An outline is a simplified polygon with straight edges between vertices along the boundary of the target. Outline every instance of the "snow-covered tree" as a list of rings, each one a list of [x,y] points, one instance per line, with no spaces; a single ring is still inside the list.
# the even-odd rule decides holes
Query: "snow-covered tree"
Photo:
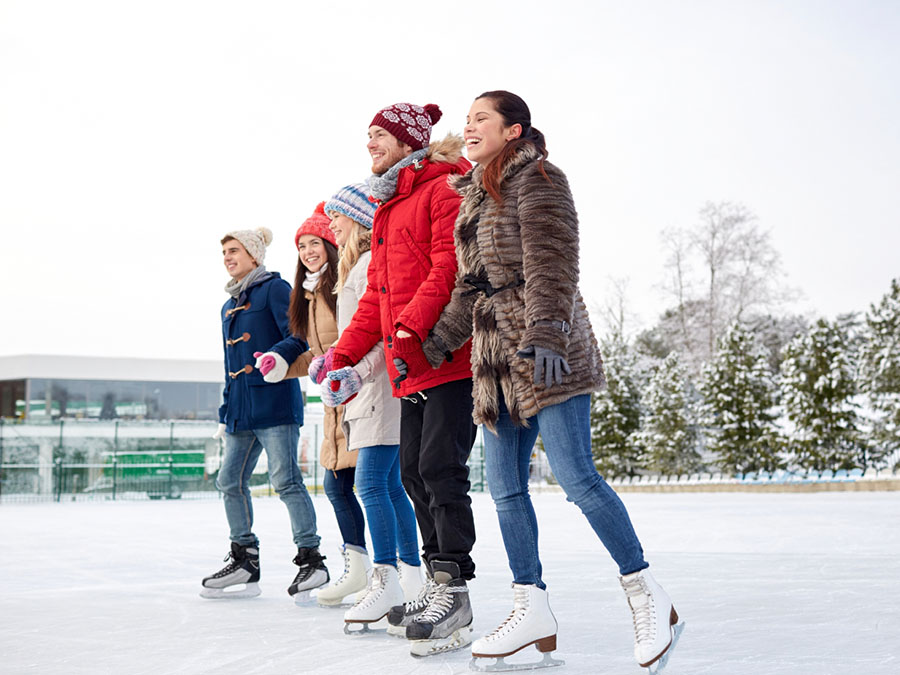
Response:
[[[875,415],[873,434],[873,447],[869,458],[872,463],[879,463],[885,455],[900,450],[900,279],[893,279],[890,289],[877,306],[872,305],[865,318],[866,327],[860,349],[860,387],[868,397]]]
[[[788,418],[795,425],[790,440],[790,450],[798,466],[820,470],[861,467],[865,465],[865,451],[859,431],[858,405],[853,400],[857,392],[854,366],[849,348],[849,337],[839,324],[820,319],[808,332],[792,340],[785,348],[785,357],[781,367],[783,405]]]
[[[640,465],[640,451],[633,436],[640,426],[640,392],[635,367],[634,356],[626,345],[617,340],[607,340],[602,349],[607,380],[607,388],[593,395],[591,408],[592,450],[595,464],[599,472],[608,477],[635,474]]]
[[[700,469],[701,463],[698,448],[698,435],[691,404],[686,376],[677,352],[672,352],[662,362],[651,379],[642,403],[646,412],[640,430],[634,437],[642,451],[644,468],[664,474],[677,474],[690,473]]]
[[[707,448],[717,454],[715,464],[724,471],[732,473],[763,470],[772,471],[784,464],[778,454],[782,447],[775,422],[776,387],[769,365],[769,351],[755,339],[753,335],[739,323],[734,323],[719,340],[715,356],[704,368],[700,388],[704,400],[701,409],[701,416],[707,431]]]

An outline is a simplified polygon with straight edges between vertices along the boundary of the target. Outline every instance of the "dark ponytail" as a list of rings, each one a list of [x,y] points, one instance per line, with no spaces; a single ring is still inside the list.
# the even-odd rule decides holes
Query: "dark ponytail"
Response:
[[[508,127],[517,124],[521,125],[522,131],[519,137],[508,142],[497,156],[485,167],[482,180],[485,189],[496,202],[501,200],[500,187],[503,169],[519,148],[529,144],[535,147],[541,155],[538,164],[541,174],[552,184],[544,169],[544,161],[548,155],[544,135],[536,128],[531,125],[530,109],[522,98],[506,90],[496,90],[483,93],[476,100],[487,98],[492,102],[493,106],[503,119],[504,126]]]

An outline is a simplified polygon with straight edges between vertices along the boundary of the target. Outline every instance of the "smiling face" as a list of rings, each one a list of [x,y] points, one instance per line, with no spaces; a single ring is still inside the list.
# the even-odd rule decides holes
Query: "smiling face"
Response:
[[[412,153],[412,148],[408,145],[401,142],[387,130],[377,125],[372,125],[368,132],[369,141],[366,145],[372,159],[372,174],[383,174],[400,160]]]
[[[327,254],[323,240],[316,236],[309,234],[305,234],[299,238],[297,245],[299,259],[309,272],[317,273],[327,261]]]
[[[488,98],[481,98],[474,101],[467,116],[464,131],[464,137],[468,159],[473,162],[486,165],[500,153],[508,141],[521,136],[522,126],[518,123],[507,127],[503,118],[495,108],[492,100]]]
[[[335,235],[336,242],[339,247],[344,246],[348,240],[351,232],[357,224],[347,216],[336,212],[331,212],[331,218],[330,229]]]
[[[223,261],[228,274],[234,279],[239,281],[252,271],[257,266],[257,262],[253,259],[240,242],[236,239],[229,239],[222,244]]]

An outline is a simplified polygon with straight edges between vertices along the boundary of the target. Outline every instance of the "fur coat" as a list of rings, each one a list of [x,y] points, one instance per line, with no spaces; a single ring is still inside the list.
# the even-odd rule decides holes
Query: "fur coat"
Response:
[[[500,189],[502,198],[499,203],[487,194],[482,185],[483,166],[478,166],[463,176],[452,179],[452,185],[463,198],[454,231],[458,266],[457,281],[451,299],[422,348],[432,366],[440,365],[446,354],[435,342],[436,335],[451,352],[472,337],[474,420],[492,429],[499,416],[499,396],[501,392],[514,423],[522,426],[541,409],[605,386],[601,356],[578,285],[579,238],[577,216],[565,174],[547,161],[543,165],[549,181],[539,169],[540,153],[531,143],[520,147],[503,168]],[[546,388],[533,382],[534,360],[521,358],[517,352],[530,346],[540,346],[557,352],[567,360],[572,372],[563,376],[563,383]]]

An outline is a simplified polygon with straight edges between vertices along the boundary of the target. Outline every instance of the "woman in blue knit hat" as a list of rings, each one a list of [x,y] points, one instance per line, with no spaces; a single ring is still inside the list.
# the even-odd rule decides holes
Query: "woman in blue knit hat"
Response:
[[[344,386],[356,394],[344,402],[343,425],[349,448],[357,450],[356,488],[365,508],[372,544],[374,568],[368,588],[345,614],[345,631],[366,630],[368,624],[380,620],[394,607],[416,598],[422,586],[414,510],[401,483],[399,460],[400,418],[400,400],[393,397],[385,364],[383,344],[379,341],[357,364],[346,368]],[[362,183],[341,188],[325,205],[340,252],[336,289],[339,334],[349,324],[367,287],[367,272],[371,254],[371,231],[376,207],[368,198],[368,187]],[[334,405],[333,393],[327,382],[322,387],[323,403]]]

